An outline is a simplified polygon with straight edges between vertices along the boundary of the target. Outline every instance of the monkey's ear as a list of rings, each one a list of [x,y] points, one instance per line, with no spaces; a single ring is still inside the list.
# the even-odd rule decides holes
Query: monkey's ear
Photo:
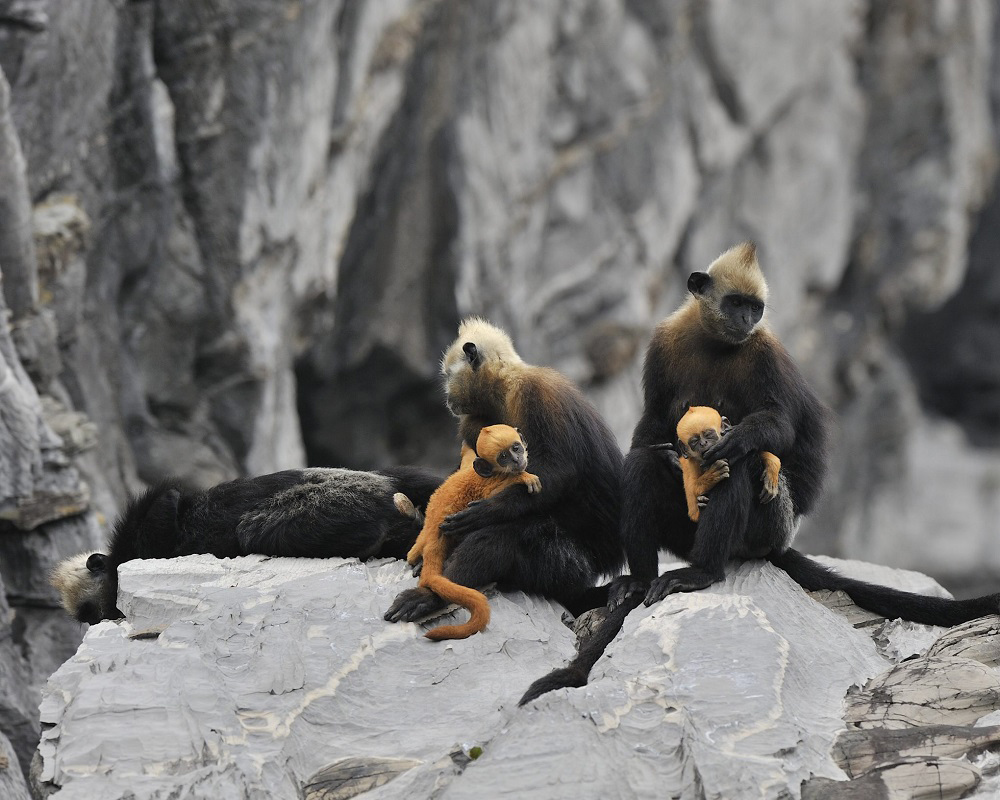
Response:
[[[103,573],[106,571],[107,561],[107,556],[102,553],[93,553],[87,558],[86,566],[89,572],[94,573]]]
[[[493,474],[493,467],[485,458],[477,457],[473,462],[473,467],[475,471],[480,477],[487,478]]]
[[[481,365],[483,358],[474,342],[467,342],[463,345],[463,349],[472,368],[475,370]]]
[[[725,433],[732,429],[733,426],[728,418],[724,416],[721,416],[721,432]]]
[[[707,273],[701,272],[695,272],[690,275],[687,284],[688,290],[696,295],[702,294],[708,290],[712,283],[712,279]]]

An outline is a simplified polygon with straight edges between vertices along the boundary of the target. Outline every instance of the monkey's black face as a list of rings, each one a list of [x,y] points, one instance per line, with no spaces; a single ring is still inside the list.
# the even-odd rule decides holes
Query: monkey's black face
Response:
[[[521,442],[515,442],[508,448],[500,452],[496,460],[497,466],[502,470],[514,474],[518,474],[524,472],[527,466],[527,453]]]
[[[683,443],[692,458],[695,458],[699,463],[704,463],[704,453],[712,446],[718,442],[721,437],[719,433],[715,430],[710,428],[702,431],[690,437]]]
[[[764,303],[757,298],[740,294],[728,294],[723,297],[720,303],[720,309],[723,319],[723,323],[721,332],[725,339],[735,344],[741,343],[749,337],[762,318],[764,310]]]
[[[97,603],[90,601],[86,601],[80,605],[76,613],[76,619],[80,622],[91,624],[98,624],[103,618]]]

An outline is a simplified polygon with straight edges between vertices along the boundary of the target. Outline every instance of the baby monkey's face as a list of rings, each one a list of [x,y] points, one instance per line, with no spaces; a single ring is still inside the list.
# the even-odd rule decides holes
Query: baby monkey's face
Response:
[[[527,449],[517,430],[511,426],[499,424],[483,428],[478,437],[476,451],[479,457],[488,461],[495,470],[510,474],[518,474],[524,472],[527,467]]]
[[[498,453],[496,460],[496,464],[498,469],[502,471],[514,474],[518,474],[524,472],[527,467],[527,452],[522,442],[519,440],[514,442],[507,448]]]
[[[704,453],[712,446],[718,442],[722,435],[719,429],[712,428],[708,428],[697,432],[690,436],[685,443],[691,456],[700,462],[704,460]]]
[[[687,411],[678,423],[677,430],[680,454],[703,463],[705,452],[719,441],[732,427],[727,418],[719,414],[714,408],[694,406]]]

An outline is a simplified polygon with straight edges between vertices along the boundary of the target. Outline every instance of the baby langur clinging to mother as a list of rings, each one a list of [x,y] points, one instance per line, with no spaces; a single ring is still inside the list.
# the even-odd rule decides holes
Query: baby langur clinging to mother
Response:
[[[429,498],[423,529],[406,558],[412,564],[423,558],[419,585],[432,591],[445,600],[459,604],[471,612],[470,620],[463,625],[439,626],[424,634],[434,640],[466,638],[484,629],[490,618],[490,608],[485,595],[475,589],[459,585],[442,575],[449,544],[439,531],[440,523],[447,517],[514,484],[524,484],[532,495],[541,491],[541,481],[537,476],[527,472],[527,451],[517,430],[509,425],[498,424],[482,428],[477,439],[474,459],[470,449],[463,445],[462,466],[445,481]]]
[[[689,518],[696,523],[700,517],[700,511],[708,502],[707,492],[721,481],[729,478],[729,462],[725,459],[716,460],[706,467],[704,454],[723,437],[732,427],[728,419],[720,414],[716,409],[706,406],[691,406],[677,424],[678,447]],[[761,451],[764,467],[762,476],[763,488],[759,497],[760,502],[767,503],[777,496],[779,490],[780,458],[767,451]]]

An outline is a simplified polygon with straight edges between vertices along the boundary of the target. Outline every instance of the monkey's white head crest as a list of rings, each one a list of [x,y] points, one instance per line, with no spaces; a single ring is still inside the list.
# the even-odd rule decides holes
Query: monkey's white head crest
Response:
[[[467,366],[478,368],[481,364],[496,361],[517,364],[523,363],[507,333],[500,328],[481,317],[469,317],[461,322],[457,338],[445,353],[442,362],[442,373],[448,376]]]
[[[747,241],[730,248],[713,261],[706,272],[714,278],[723,276],[729,288],[747,295],[756,297],[766,304],[768,290],[757,257],[757,250],[755,242]]]
[[[59,592],[62,606],[69,613],[74,617],[83,603],[96,597],[100,582],[95,577],[87,566],[88,559],[98,551],[88,551],[63,560],[50,572],[49,583]]]

